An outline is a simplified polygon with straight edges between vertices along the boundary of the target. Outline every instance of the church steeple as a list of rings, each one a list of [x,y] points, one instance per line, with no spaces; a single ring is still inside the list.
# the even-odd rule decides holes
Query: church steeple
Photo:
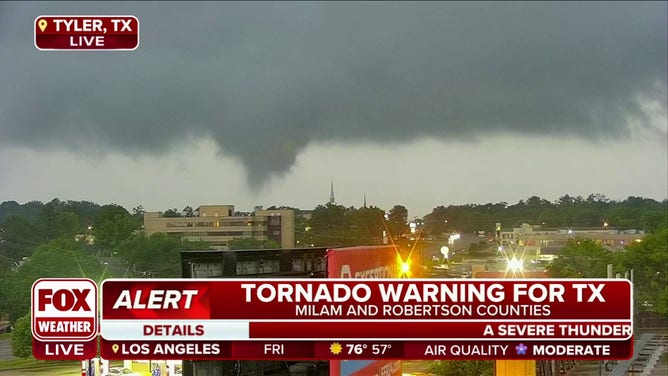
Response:
[[[335,197],[334,192],[333,181],[332,179],[330,186],[330,196],[329,203],[331,204],[335,204]]]
[[[363,207],[365,208],[367,207],[366,198],[366,194],[364,194],[363,199]]]

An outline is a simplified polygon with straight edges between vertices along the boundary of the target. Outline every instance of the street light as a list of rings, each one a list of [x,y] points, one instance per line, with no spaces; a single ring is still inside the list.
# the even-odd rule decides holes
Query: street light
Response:
[[[449,255],[449,248],[447,246],[443,246],[440,248],[440,252],[444,257],[444,261],[448,259]]]
[[[507,271],[511,271],[513,273],[521,272],[523,269],[523,262],[521,259],[517,259],[517,258],[514,254],[512,258],[512,259],[509,260],[507,266]]]
[[[440,249],[441,254],[443,254],[446,258],[448,257],[449,249],[447,246],[442,246]]]

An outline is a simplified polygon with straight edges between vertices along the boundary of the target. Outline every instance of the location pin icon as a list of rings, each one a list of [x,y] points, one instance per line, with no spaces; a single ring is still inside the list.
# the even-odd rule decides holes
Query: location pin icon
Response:
[[[118,352],[119,348],[120,347],[116,344],[113,344],[112,347],[113,352],[116,353]]]
[[[40,19],[38,22],[38,26],[42,32],[44,32],[48,24],[48,22],[44,19]]]

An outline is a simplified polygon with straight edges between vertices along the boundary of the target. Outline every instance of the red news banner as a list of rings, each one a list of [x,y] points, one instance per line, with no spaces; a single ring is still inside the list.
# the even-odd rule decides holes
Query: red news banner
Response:
[[[36,18],[34,22],[34,42],[37,49],[44,50],[133,50],[137,48],[139,43],[139,20],[134,16],[50,16],[44,15]]]
[[[495,359],[624,359],[632,356],[632,287],[628,281],[619,279],[507,279],[441,280],[359,279],[293,280],[205,279],[135,280],[105,280],[101,287],[100,349],[102,357],[108,359]],[[91,280],[41,279],[33,287],[33,353],[37,359],[84,359],[96,354],[97,316],[97,288]]]
[[[550,279],[402,280],[395,279],[259,280],[145,280],[107,280],[102,285],[101,350],[103,358],[113,359],[158,357],[168,359],[372,359],[376,358],[415,359],[621,359],[630,357],[632,352],[632,288],[627,280],[593,279],[554,280]]]

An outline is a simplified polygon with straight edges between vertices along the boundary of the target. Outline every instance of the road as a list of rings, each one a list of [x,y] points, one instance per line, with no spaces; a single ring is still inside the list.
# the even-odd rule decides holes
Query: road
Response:
[[[0,360],[10,360],[15,358],[12,354],[11,347],[11,343],[9,339],[0,339]]]

